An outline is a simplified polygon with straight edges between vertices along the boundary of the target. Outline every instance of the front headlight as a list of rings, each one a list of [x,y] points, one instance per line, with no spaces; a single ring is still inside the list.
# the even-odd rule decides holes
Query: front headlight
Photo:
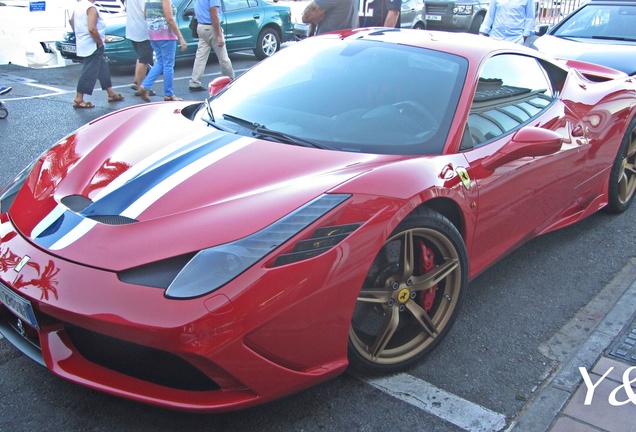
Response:
[[[453,9],[453,13],[459,15],[472,15],[473,11],[473,6],[471,5],[456,5]]]
[[[125,37],[118,36],[112,35],[106,35],[104,41],[106,43],[110,43],[121,42],[125,40]]]
[[[166,290],[166,297],[179,299],[192,298],[212,292],[229,282],[291,238],[339,205],[351,196],[341,194],[339,195],[323,195],[319,197],[260,231],[240,240],[200,251],[192,258],[178,274]]]

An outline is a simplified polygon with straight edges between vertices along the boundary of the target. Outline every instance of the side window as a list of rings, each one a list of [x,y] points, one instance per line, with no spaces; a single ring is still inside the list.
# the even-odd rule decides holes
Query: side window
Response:
[[[253,1],[243,0],[223,0],[224,11],[228,12],[241,9],[245,9],[249,7],[254,7],[252,6],[254,5],[249,3],[254,3]]]
[[[521,55],[506,54],[493,57],[487,60],[480,73],[477,87],[474,95],[468,122],[468,131],[472,138],[473,146],[477,146],[511,132],[540,114],[556,97],[549,79],[545,70],[535,58]]]

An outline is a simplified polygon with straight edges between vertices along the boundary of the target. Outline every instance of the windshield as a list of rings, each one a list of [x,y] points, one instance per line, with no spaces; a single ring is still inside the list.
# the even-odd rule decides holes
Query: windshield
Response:
[[[210,110],[201,110],[211,112],[216,123],[245,135],[253,135],[257,129],[261,138],[289,142],[296,138],[319,148],[357,152],[390,154],[438,154],[442,151],[465,79],[467,62],[464,58],[429,50],[367,40],[345,40],[315,37],[290,46],[252,68],[210,102]]]
[[[632,5],[614,5],[594,4],[592,5],[587,5],[561,24],[555,30],[553,34],[555,36],[583,38],[594,38],[603,39],[636,41],[636,4]]]

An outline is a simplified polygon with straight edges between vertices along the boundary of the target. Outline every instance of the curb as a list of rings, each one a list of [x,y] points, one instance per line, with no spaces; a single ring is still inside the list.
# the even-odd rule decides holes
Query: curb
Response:
[[[543,432],[549,430],[574,393],[582,382],[582,377],[578,368],[583,366],[589,371],[633,317],[636,307],[636,258],[632,258],[620,272],[576,316],[557,334],[564,334],[571,322],[576,322],[579,316],[589,316],[598,315],[608,297],[617,299],[604,316],[591,331],[587,337],[569,357],[563,360],[554,375],[546,383],[518,417],[506,430],[513,432]]]

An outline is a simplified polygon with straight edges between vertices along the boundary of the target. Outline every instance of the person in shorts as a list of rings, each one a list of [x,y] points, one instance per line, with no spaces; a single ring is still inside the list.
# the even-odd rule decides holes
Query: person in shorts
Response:
[[[150,66],[153,66],[153,50],[149,41],[147,27],[144,10],[145,6],[145,0],[126,0],[127,13],[125,33],[126,38],[130,40],[137,55],[134,78],[131,88],[137,91],[140,84],[146,76]],[[149,95],[154,96],[154,92],[151,91]]]

